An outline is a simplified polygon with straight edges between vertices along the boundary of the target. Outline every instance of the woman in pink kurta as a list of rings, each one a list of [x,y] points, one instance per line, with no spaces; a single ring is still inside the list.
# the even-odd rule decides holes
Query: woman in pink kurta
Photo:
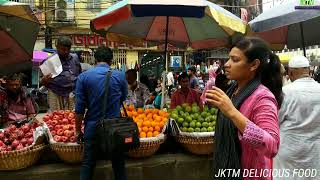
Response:
[[[278,111],[282,102],[282,81],[280,71],[280,62],[278,57],[272,53],[263,40],[256,38],[250,38],[246,37],[235,44],[229,54],[230,59],[225,65],[225,71],[228,79],[234,80],[231,87],[226,94],[221,89],[214,87],[206,93],[206,101],[220,110],[216,127],[215,138],[214,169],[214,179],[272,179],[272,158],[277,154],[280,140],[279,136]]]

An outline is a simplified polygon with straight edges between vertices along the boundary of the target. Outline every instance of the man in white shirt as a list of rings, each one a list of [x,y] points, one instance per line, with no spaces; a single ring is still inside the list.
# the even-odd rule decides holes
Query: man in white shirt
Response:
[[[279,151],[273,162],[274,162],[274,169],[281,170],[290,170],[290,177],[282,177],[276,176],[272,179],[300,179],[319,179],[320,167],[320,84],[309,76],[310,68],[309,70],[310,65],[308,59],[303,56],[295,56],[289,62],[289,76],[292,83],[289,84],[283,87],[284,99],[279,114],[280,136],[280,144]],[[301,169],[305,170],[310,169],[315,169],[314,172],[317,172],[316,177],[299,177],[295,169]]]

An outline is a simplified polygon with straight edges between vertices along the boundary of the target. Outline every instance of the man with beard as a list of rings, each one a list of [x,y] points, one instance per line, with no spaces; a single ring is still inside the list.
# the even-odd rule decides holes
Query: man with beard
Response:
[[[5,80],[5,85],[4,85],[7,98],[7,104],[6,117],[8,122],[10,123],[14,121],[19,121],[24,120],[28,117],[36,113],[35,106],[35,104],[32,98],[28,95],[26,90],[22,85],[22,75],[20,74],[15,74],[8,76]]]

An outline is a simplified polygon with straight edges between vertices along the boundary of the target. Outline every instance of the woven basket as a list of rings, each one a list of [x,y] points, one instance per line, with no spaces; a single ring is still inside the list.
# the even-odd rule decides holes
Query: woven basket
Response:
[[[40,157],[42,151],[46,146],[43,144],[39,144],[41,145],[37,145],[26,148],[21,150],[6,152],[1,152],[0,155],[0,170],[7,170],[5,171],[13,170],[17,170],[29,167],[36,163],[37,161]]]
[[[56,152],[56,153],[61,160],[67,163],[73,164],[81,162],[83,157],[83,145],[74,145],[72,146],[64,145],[60,143],[56,143],[54,144],[50,144],[51,149]]]
[[[129,150],[129,152],[127,153],[129,157],[136,158],[142,158],[151,156],[156,153],[156,152],[160,147],[160,145],[164,142],[165,138],[150,142],[140,142],[140,147],[135,149]]]
[[[179,135],[175,137],[177,141],[182,144],[185,149],[194,154],[201,155],[208,155],[213,153],[213,148],[214,138],[213,136],[207,137],[199,137],[183,136]]]

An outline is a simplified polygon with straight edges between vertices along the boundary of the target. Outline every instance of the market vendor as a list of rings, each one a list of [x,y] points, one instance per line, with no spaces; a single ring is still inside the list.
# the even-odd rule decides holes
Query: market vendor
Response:
[[[128,82],[128,94],[127,98],[125,102],[127,104],[131,104],[135,106],[136,108],[140,108],[144,107],[144,106],[152,103],[154,99],[154,97],[150,92],[147,86],[137,81],[137,73],[135,69],[131,69],[126,72],[126,78]]]
[[[178,82],[181,88],[175,91],[171,97],[171,100],[170,109],[174,109],[176,106],[181,105],[185,103],[191,104],[195,103],[199,105],[200,105],[200,94],[195,90],[191,88],[190,87],[190,83],[189,78],[187,73],[183,72],[178,78]]]
[[[4,90],[2,92],[1,99],[7,103],[7,105],[2,108],[3,114],[2,116],[6,118],[6,120],[3,120],[2,124],[8,123],[9,122],[25,120],[27,117],[31,117],[32,115],[36,114],[36,111],[35,104],[31,96],[27,93],[26,89],[22,86],[22,74],[13,74],[5,78]]]

